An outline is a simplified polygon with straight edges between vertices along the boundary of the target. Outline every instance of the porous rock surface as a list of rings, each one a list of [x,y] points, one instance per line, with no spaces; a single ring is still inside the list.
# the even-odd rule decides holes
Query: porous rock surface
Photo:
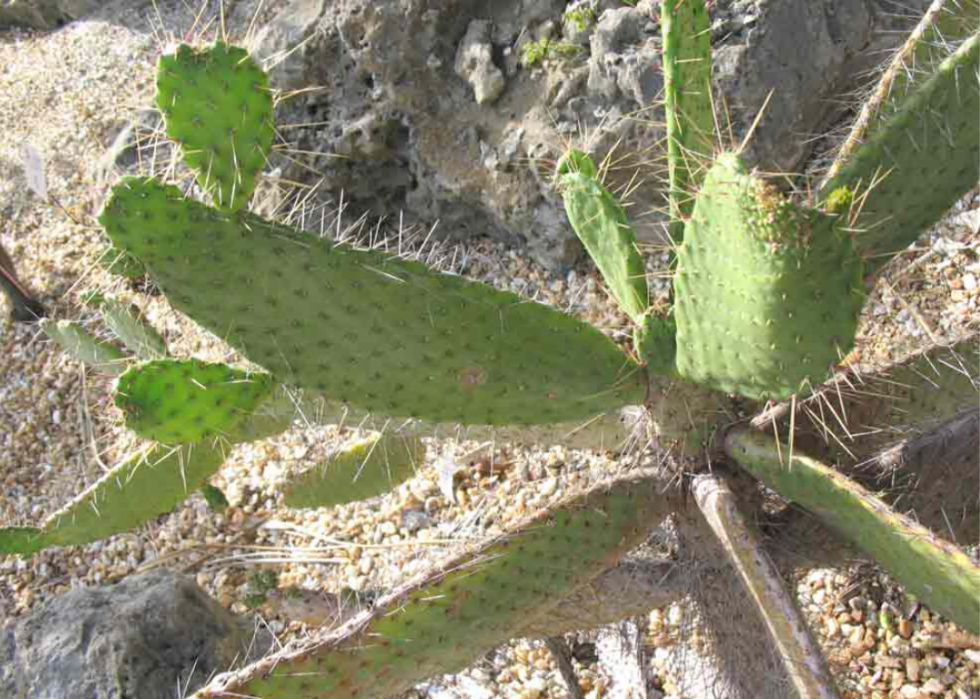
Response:
[[[258,657],[268,649],[270,640],[267,632],[253,633],[251,624],[241,621],[214,601],[190,579],[166,570],[129,577],[115,586],[73,589],[0,631],[0,696],[16,699],[170,699],[203,684],[213,673],[225,671],[248,656]]]
[[[639,184],[630,196],[640,240],[659,240],[663,217],[651,211],[663,206],[659,188],[666,168],[655,165],[664,134],[662,127],[659,2],[642,0],[634,6],[609,0],[500,0],[491,4],[474,0],[389,0],[294,0],[261,32],[256,51],[267,58],[301,45],[274,69],[274,85],[283,89],[318,86],[280,105],[279,123],[308,124],[288,130],[299,151],[320,154],[278,163],[290,179],[323,180],[320,187],[343,199],[351,215],[372,214],[428,227],[439,221],[435,234],[458,240],[485,234],[513,245],[525,244],[533,259],[555,270],[575,261],[581,252],[549,175],[557,157],[567,146],[584,146],[601,158],[616,144],[617,167],[609,176],[610,185]],[[861,72],[882,59],[901,37],[890,0],[726,0],[713,6],[714,80],[732,121],[723,125],[723,145],[733,147],[743,138],[772,89],[772,95],[745,153],[750,162],[770,171],[788,172],[803,168],[818,139],[842,115],[842,94],[854,88]],[[521,58],[526,42],[550,40],[552,48],[541,65],[525,65]],[[588,6],[592,11],[583,23],[564,19],[566,12]]]

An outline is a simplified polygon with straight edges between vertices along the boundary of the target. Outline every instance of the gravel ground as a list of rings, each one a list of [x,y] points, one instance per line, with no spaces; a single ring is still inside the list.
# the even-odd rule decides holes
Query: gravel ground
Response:
[[[358,434],[351,430],[297,428],[265,442],[237,447],[216,479],[232,505],[222,514],[209,509],[198,494],[145,528],[87,546],[45,551],[26,561],[0,556],[0,618],[11,618],[74,586],[106,583],[158,565],[189,572],[223,604],[239,612],[247,611],[255,571],[276,570],[280,586],[369,593],[413,574],[463,540],[498,532],[516,517],[551,500],[594,471],[610,467],[604,456],[561,449],[505,451],[492,473],[479,460],[458,475],[452,500],[440,490],[434,463],[439,454],[461,457],[478,445],[447,442],[430,445],[428,464],[415,478],[384,497],[329,510],[295,511],[279,506],[279,489],[287,475]],[[81,21],[54,33],[7,33],[0,40],[0,201],[4,223],[0,237],[26,282],[59,317],[88,319],[79,301],[84,290],[116,288],[123,298],[137,303],[178,354],[216,360],[234,357],[229,349],[171,310],[164,299],[123,289],[94,263],[102,251],[99,232],[91,223],[107,188],[96,175],[105,148],[133,111],[149,102],[159,38],[139,11],[113,22]],[[0,525],[38,523],[136,444],[121,427],[108,399],[106,381],[82,369],[28,327],[10,324],[0,307]],[[960,699],[980,697],[980,648],[979,641],[923,610],[908,620],[909,603],[892,584],[867,571],[812,571],[798,582],[800,599],[850,697],[942,697]],[[980,318],[980,193],[975,192],[890,270],[872,296],[859,346],[864,359],[886,360],[912,346],[957,335]],[[514,251],[483,241],[466,248],[462,272],[571,310],[612,334],[625,328],[625,319],[609,305],[592,269],[584,265],[563,277],[549,276]],[[459,676],[428,684],[420,693],[442,697],[566,697],[550,654],[538,642],[514,641]],[[666,694],[674,690],[666,665],[667,648],[680,641],[680,607],[651,613],[647,631],[654,668]],[[46,155],[49,187],[59,204],[41,203],[25,186],[20,149],[26,140]],[[587,696],[602,697],[609,681],[591,659],[576,663]],[[266,607],[271,627],[285,636],[302,631],[302,623],[278,618]],[[183,34],[190,27],[190,15],[167,13],[165,25]]]

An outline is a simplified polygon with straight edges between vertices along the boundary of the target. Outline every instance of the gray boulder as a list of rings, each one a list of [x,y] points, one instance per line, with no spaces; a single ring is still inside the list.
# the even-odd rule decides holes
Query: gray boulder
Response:
[[[158,571],[128,578],[119,584],[98,588],[81,588],[65,593],[0,631],[0,696],[16,699],[172,699],[203,684],[212,675],[265,652],[271,641],[268,632],[254,633],[250,624],[240,620],[212,600],[192,580],[168,571]]]
[[[51,29],[93,12],[109,2],[109,0],[0,0],[0,29],[15,26],[37,29]]]

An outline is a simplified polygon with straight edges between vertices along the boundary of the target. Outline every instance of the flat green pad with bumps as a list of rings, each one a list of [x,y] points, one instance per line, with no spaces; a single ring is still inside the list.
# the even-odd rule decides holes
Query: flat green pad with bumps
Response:
[[[222,436],[233,440],[235,428],[252,414],[263,400],[271,394],[274,386],[270,375],[263,373],[251,373],[219,363],[210,364],[197,360],[163,359],[134,366],[121,376],[116,387],[116,404],[125,413],[127,426],[145,438],[169,444],[193,443],[211,437]]]
[[[217,42],[210,47],[198,50],[186,45],[179,46],[175,53],[159,58],[157,75],[157,104],[164,116],[167,132],[171,139],[181,144],[185,162],[196,171],[198,183],[209,193],[218,207],[231,213],[245,205],[254,190],[257,176],[266,163],[274,135],[273,102],[267,75],[250,57],[244,49]]]
[[[571,224],[597,266],[617,303],[635,322],[639,322],[648,304],[645,264],[636,247],[636,237],[623,209],[597,178],[595,165],[585,153],[573,150],[562,156],[557,169],[566,212]]]
[[[660,520],[662,495],[648,483],[621,482],[575,499],[530,521],[521,531],[470,551],[443,566],[441,571],[375,602],[377,611],[361,629],[334,643],[312,639],[305,648],[295,649],[204,687],[195,697],[239,695],[264,698],[329,696],[333,699],[357,699],[388,696],[409,688],[413,682],[438,674],[457,672],[487,650],[517,635],[534,617],[542,617],[566,595],[617,562],[620,556],[642,541]]]
[[[689,217],[694,206],[694,194],[703,176],[702,165],[713,156],[715,149],[715,124],[712,106],[711,89],[712,56],[711,49],[711,20],[703,0],[664,0],[660,3],[666,123],[668,143],[668,161],[670,188],[671,238],[679,245],[684,234],[683,220]]]
[[[246,214],[228,215],[184,198],[178,189],[144,178],[130,178],[117,185],[99,220],[117,245],[141,258],[174,305],[284,381],[360,408],[392,416],[421,418],[436,423],[492,424],[544,424],[584,419],[619,407],[642,402],[645,392],[640,368],[607,337],[584,322],[512,294],[453,275],[437,273],[422,264],[371,251],[357,250]]]
[[[109,471],[68,505],[48,518],[43,527],[45,545],[79,545],[102,539],[134,528],[161,514],[169,512],[207,481],[221,467],[224,457],[220,448],[200,443],[176,450],[159,446],[139,452]]]
[[[285,488],[284,503],[287,507],[296,508],[330,507],[336,505],[370,498],[388,492],[412,476],[424,465],[425,447],[418,437],[406,437],[396,434],[381,434],[362,439],[335,455],[325,463],[317,466],[301,474]]]
[[[40,324],[42,330],[49,338],[57,343],[69,354],[79,361],[98,371],[109,374],[118,374],[126,370],[130,358],[120,349],[111,343],[97,338],[77,322],[64,320],[58,321],[43,319]]]
[[[838,230],[837,219],[814,210],[800,208],[758,179],[748,175],[736,156],[722,155],[707,176],[678,257],[678,270],[674,280],[678,373],[685,378],[716,389],[759,399],[781,399],[823,382],[852,347],[863,299],[862,265],[845,233]]]
[[[873,181],[880,179],[864,200],[854,225],[860,231],[854,234],[855,245],[873,268],[879,266],[907,247],[947,212],[980,178],[980,88],[977,78],[980,55],[980,35],[974,35],[939,66],[938,70],[909,95],[891,115],[877,124],[866,141],[823,189],[825,198],[844,187],[857,191],[859,198]]]

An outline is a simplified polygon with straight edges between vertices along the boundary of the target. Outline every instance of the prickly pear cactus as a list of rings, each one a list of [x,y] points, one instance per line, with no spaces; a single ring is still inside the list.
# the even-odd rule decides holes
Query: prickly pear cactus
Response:
[[[137,452],[109,471],[63,508],[50,516],[40,528],[20,527],[0,529],[0,553],[30,554],[49,546],[79,545],[99,540],[144,524],[155,516],[169,512],[179,503],[204,484],[220,467],[224,457],[221,449],[205,442],[177,449],[159,446]]]
[[[416,681],[436,674],[459,671],[485,650],[512,637],[532,619],[545,614],[565,594],[588,582],[616,561],[618,557],[643,540],[657,521],[662,494],[629,479],[572,498],[563,506],[539,514],[515,534],[480,547],[447,563],[440,573],[408,585],[376,603],[381,612],[360,621],[361,629],[337,642],[316,638],[281,657],[272,656],[238,673],[222,676],[196,693],[194,699],[240,694],[264,698],[327,696],[336,699],[383,697],[408,688]]]
[[[706,178],[678,255],[678,269],[674,282],[677,335],[677,371],[682,377],[721,390],[759,399],[782,398],[822,383],[853,345],[859,313],[864,300],[861,263],[835,217],[795,205],[766,184],[747,173],[735,155],[721,156]]]
[[[251,373],[219,363],[211,364],[196,360],[157,360],[132,367],[120,377],[117,385],[115,403],[124,411],[127,426],[145,438],[169,444],[187,444],[218,436],[235,441],[235,431],[240,422],[249,418],[263,400],[270,396],[274,387],[271,375],[263,373]]]
[[[613,196],[598,179],[596,166],[584,152],[573,150],[562,156],[557,169],[560,188],[569,220],[581,241],[598,267],[618,304],[635,322],[639,322],[648,305],[648,293],[645,264],[637,248],[636,236],[622,208]]]
[[[168,136],[181,145],[185,162],[196,171],[198,184],[209,193],[218,208],[227,212],[237,211],[246,204],[254,189],[257,175],[266,164],[274,134],[272,97],[267,74],[258,66],[244,49],[219,42],[200,51],[182,43],[175,53],[160,57],[157,74],[157,104],[164,117]]]
[[[335,455],[325,463],[318,465],[302,474],[291,482],[284,490],[284,502],[288,507],[297,508],[325,507],[370,498],[387,492],[414,475],[424,462],[425,448],[420,438],[391,433],[376,435],[360,440],[355,444]]]
[[[99,219],[117,246],[139,257],[176,306],[285,381],[358,407],[393,416],[469,424],[542,424],[589,418],[600,412],[643,401],[644,391],[641,371],[611,340],[589,325],[550,308],[457,276],[436,273],[420,263],[341,245],[246,214],[229,215],[185,198],[178,189],[147,178],[128,178],[116,186]]]

